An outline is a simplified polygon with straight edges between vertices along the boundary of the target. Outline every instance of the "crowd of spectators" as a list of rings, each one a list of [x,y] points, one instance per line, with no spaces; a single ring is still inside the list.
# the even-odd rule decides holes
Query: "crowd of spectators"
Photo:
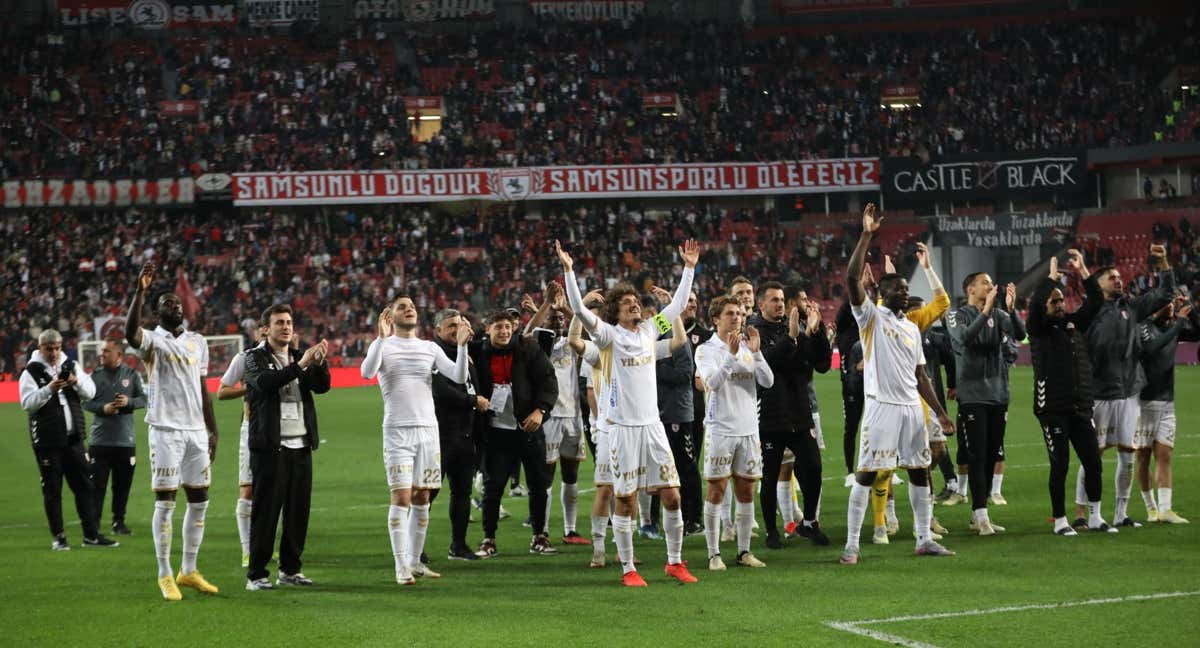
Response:
[[[1195,137],[1196,118],[1185,110],[1171,127],[1164,121],[1177,97],[1159,84],[1183,52],[1195,49],[1196,12],[1172,21],[1129,18],[1035,24],[999,24],[921,32],[771,33],[717,25],[668,25],[650,19],[624,24],[543,23],[529,29],[496,24],[449,32],[425,29],[387,38],[362,27],[341,35],[271,36],[229,33],[110,39],[102,32],[25,32],[0,44],[13,73],[0,87],[0,178],[46,175],[85,177],[177,175],[210,171],[403,168],[719,161],[879,155],[923,155],[1114,146]],[[444,97],[440,133],[418,142],[405,96]],[[920,105],[899,111],[879,107],[883,87],[898,84],[919,87]],[[643,109],[644,95],[665,92],[679,96],[674,117]],[[160,115],[159,100],[199,101],[199,115]]]

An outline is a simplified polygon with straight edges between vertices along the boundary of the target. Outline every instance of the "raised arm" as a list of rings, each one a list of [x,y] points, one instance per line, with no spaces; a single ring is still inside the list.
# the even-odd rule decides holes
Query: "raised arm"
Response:
[[[384,340],[392,335],[394,331],[392,308],[385,308],[380,314],[377,320],[378,337],[369,345],[366,355],[360,367],[360,373],[364,380],[373,379],[379,372],[381,365]]]
[[[1004,309],[1010,321],[1012,330],[1010,332],[1014,341],[1019,343],[1027,337],[1027,333],[1025,324],[1022,320],[1016,306],[1016,289],[1015,284],[1011,283],[1006,285],[1005,305]]]
[[[137,286],[130,304],[126,319],[125,334],[126,339],[129,344],[140,351],[142,347],[143,337],[140,322],[143,309],[145,296],[153,282],[156,270],[155,264],[151,261],[144,265],[138,278]]]
[[[570,307],[581,320],[584,327],[590,333],[595,336],[600,326],[601,321],[585,307],[573,271],[573,261],[571,257],[562,247],[560,242],[555,240],[555,251],[564,269],[564,282]]]
[[[755,326],[747,326],[747,333],[746,346],[751,353],[753,358],[753,370],[757,384],[764,388],[768,389],[772,387],[774,383],[774,375],[772,370],[762,353],[761,348],[761,337],[759,332]]]
[[[577,355],[581,356],[585,353],[586,345],[582,337],[583,324],[581,319],[576,315],[572,317],[568,330],[568,345]]]
[[[863,213],[863,230],[850,258],[845,278],[850,297],[851,306],[861,306],[866,299],[866,294],[861,283],[866,254],[875,233],[881,225],[882,215],[877,213],[874,203],[868,203]]]
[[[670,339],[669,350],[672,355],[686,344],[687,340],[685,328],[681,317],[676,316],[672,323],[672,338]]]

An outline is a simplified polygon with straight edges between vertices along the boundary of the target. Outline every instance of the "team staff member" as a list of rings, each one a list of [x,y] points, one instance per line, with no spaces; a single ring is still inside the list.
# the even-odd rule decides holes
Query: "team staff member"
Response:
[[[122,362],[124,351],[123,341],[110,339],[104,343],[100,358],[100,367],[90,375],[96,389],[94,397],[82,406],[93,414],[88,451],[91,462],[91,478],[95,492],[95,511],[98,523],[102,512],[110,473],[113,485],[111,530],[117,535],[131,535],[125,523],[126,509],[135,470],[136,452],[133,411],[146,408],[147,397],[139,374]]]
[[[1065,309],[1057,256],[1050,260],[1050,274],[1039,283],[1030,299],[1028,329],[1034,376],[1034,412],[1041,424],[1050,462],[1049,489],[1055,533],[1064,536],[1078,535],[1067,521],[1065,509],[1065,484],[1070,462],[1069,446],[1073,446],[1085,474],[1085,484],[1089,508],[1088,527],[1094,531],[1117,532],[1101,518],[1101,463],[1093,419],[1093,371],[1084,334],[1102,304],[1103,298],[1095,282],[1084,283],[1089,293],[1080,308],[1069,314]],[[1070,266],[1086,277],[1087,271],[1079,251],[1071,250]]]
[[[267,343],[247,352],[245,382],[248,389],[249,423],[248,441],[253,479],[249,566],[246,589],[252,591],[272,589],[266,566],[272,555],[276,530],[282,510],[283,528],[279,551],[279,572],[275,585],[313,585],[301,571],[301,559],[307,535],[312,489],[312,452],[319,448],[317,416],[312,393],[326,393],[330,388],[330,374],[325,362],[329,344],[324,339],[301,353],[291,348],[294,332],[291,306],[279,304],[267,308],[260,321],[267,327]]]
[[[19,378],[19,396],[21,405],[28,415],[30,437],[39,469],[45,511],[53,540],[50,548],[57,551],[67,551],[71,548],[65,535],[61,501],[62,483],[64,476],[75,497],[76,510],[81,522],[85,546],[114,546],[118,544],[99,533],[92,482],[89,477],[83,441],[85,421],[81,403],[95,396],[95,387],[91,379],[77,364],[62,353],[62,336],[57,330],[47,329],[39,335],[38,346]]]
[[[470,514],[471,481],[477,466],[477,426],[479,417],[486,415],[489,403],[488,399],[478,394],[478,375],[476,366],[469,359],[468,378],[465,384],[455,383],[439,372],[433,374],[432,383],[435,412],[438,423],[442,474],[449,482],[450,497],[449,510],[451,526],[451,542],[447,557],[452,560],[477,560],[478,556],[467,546],[466,535]],[[434,315],[435,342],[449,358],[456,359],[458,351],[457,340],[458,330],[464,321],[458,310],[444,309]]]

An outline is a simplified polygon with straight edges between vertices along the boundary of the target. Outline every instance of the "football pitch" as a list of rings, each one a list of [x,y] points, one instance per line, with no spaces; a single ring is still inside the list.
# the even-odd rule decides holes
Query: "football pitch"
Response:
[[[499,645],[584,646],[753,645],[970,646],[1093,644],[1182,646],[1200,642],[1200,367],[1178,368],[1178,438],[1175,459],[1175,509],[1194,522],[1064,538],[1050,533],[1045,446],[1030,407],[1031,370],[1014,368],[1004,491],[1010,505],[991,508],[992,519],[1008,529],[999,536],[982,538],[968,535],[969,506],[935,507],[935,514],[951,532],[942,543],[959,552],[954,558],[915,558],[906,485],[896,490],[901,531],[888,546],[872,546],[869,512],[860,565],[837,565],[845,530],[840,391],[835,373],[818,378],[825,439],[822,521],[833,542],[825,548],[794,538],[780,551],[767,550],[757,538],[751,548],[769,566],[759,570],[732,567],[735,545],[723,543],[729,571],[708,573],[703,535],[685,538],[684,556],[700,583],[681,587],[662,573],[666,544],[638,538],[635,544],[649,588],[635,591],[620,587],[620,568],[588,569],[591,547],[561,545],[562,517],[557,481],[550,525],[559,555],[537,556],[528,553],[527,499],[505,497],[504,504],[514,515],[500,523],[497,558],[473,562],[449,561],[448,492],[443,491],[432,514],[426,553],[443,577],[403,588],[395,583],[386,522],[388,497],[381,454],[381,400],[377,387],[337,390],[317,399],[323,444],[314,457],[313,508],[303,571],[317,583],[310,588],[247,593],[235,526],[239,402],[216,402],[221,435],[199,568],[222,592],[208,597],[185,588],[183,601],[169,604],[160,597],[149,525],[152,511],[145,429],[138,411],[138,467],[127,522],[134,532],[115,549],[83,548],[70,492],[64,484],[64,512],[72,551],[52,553],[24,414],[16,404],[0,405],[0,536],[0,634],[5,645],[242,645]],[[581,470],[578,530],[589,535],[591,462]],[[1114,453],[1105,455],[1104,515],[1112,520]],[[179,570],[183,496],[175,515],[172,565]],[[1136,482],[1129,507],[1133,519],[1145,520]],[[467,539],[479,542],[481,526],[472,522]],[[1067,504],[1074,494],[1074,455]]]

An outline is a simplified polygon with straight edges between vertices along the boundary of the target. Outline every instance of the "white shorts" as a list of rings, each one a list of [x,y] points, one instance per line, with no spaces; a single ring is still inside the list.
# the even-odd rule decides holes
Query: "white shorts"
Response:
[[[860,431],[860,447],[857,466],[859,472],[871,472],[901,468],[927,468],[931,462],[931,455],[923,413],[919,404],[905,405],[882,403],[870,397],[865,402]]]
[[[706,480],[726,479],[732,476],[748,479],[757,480],[762,478],[762,459],[761,446],[758,436],[732,436],[719,433],[709,433],[705,441],[704,476]]]
[[[595,453],[594,482],[595,486],[613,486],[613,478],[610,445],[610,434],[608,430],[594,425],[592,431],[593,440],[596,446]]]
[[[441,484],[441,465],[439,431],[436,426],[389,427],[383,429],[383,454],[389,490],[424,489],[438,489]]]
[[[1176,421],[1174,401],[1140,401],[1140,414],[1134,438],[1134,448],[1152,448],[1156,443],[1168,447],[1174,448],[1176,433]]]
[[[555,464],[560,458],[570,460],[581,461],[586,458],[586,453],[582,430],[582,420],[577,417],[550,417],[543,425],[546,450],[546,464]]]
[[[211,480],[208,434],[206,429],[188,430],[178,430],[150,425],[148,434],[151,469],[152,489],[156,491],[176,491],[181,485],[187,488],[208,488]]]
[[[611,457],[614,492],[617,496],[630,496],[640,490],[655,491],[662,488],[677,488],[680,484],[678,474],[663,424],[657,421],[646,426],[631,426],[613,425],[609,427],[609,453]]]
[[[931,409],[924,409],[924,417],[926,422],[928,434],[928,438],[930,442],[936,442],[945,443],[947,438],[941,425]]]
[[[253,484],[253,479],[250,466],[250,452],[248,446],[248,421],[243,421],[240,428],[239,453],[238,474],[239,486],[249,486]]]
[[[1094,412],[1093,417],[1097,434],[1098,444],[1101,449],[1116,446],[1130,448],[1134,447],[1134,435],[1137,427],[1140,407],[1136,396],[1124,399],[1114,400],[1095,400],[1094,405]]]

